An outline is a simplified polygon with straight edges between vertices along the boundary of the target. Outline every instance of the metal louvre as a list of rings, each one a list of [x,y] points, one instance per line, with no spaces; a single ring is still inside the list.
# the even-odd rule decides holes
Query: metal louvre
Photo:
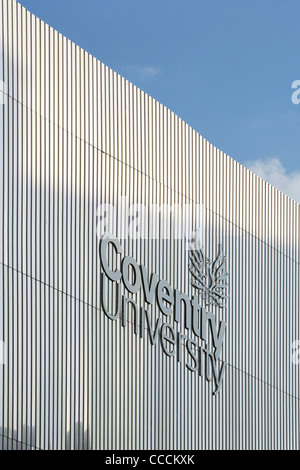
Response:
[[[0,234],[0,340],[4,340],[7,348],[7,364],[0,367],[0,447],[8,448],[186,449],[299,449],[299,367],[291,361],[291,343],[300,338],[299,262],[299,226],[300,206],[214,147],[171,112],[28,12],[14,0],[0,0],[0,79],[5,85],[5,101],[0,107]],[[130,203],[189,204],[193,205],[195,225],[199,222],[196,205],[203,204],[205,221],[203,234],[207,253],[214,257],[219,241],[225,247],[230,278],[230,301],[227,309],[213,308],[214,314],[228,323],[221,359],[227,364],[223,387],[218,396],[212,396],[210,384],[161,352],[161,348],[134,334],[132,323],[122,328],[120,320],[110,321],[100,309],[100,265],[96,232],[96,208],[103,202],[115,204],[121,195],[126,195]],[[154,242],[139,240],[122,242],[125,252],[184,292],[190,291],[186,252],[180,242],[159,240]],[[152,319],[163,315],[155,308]]]

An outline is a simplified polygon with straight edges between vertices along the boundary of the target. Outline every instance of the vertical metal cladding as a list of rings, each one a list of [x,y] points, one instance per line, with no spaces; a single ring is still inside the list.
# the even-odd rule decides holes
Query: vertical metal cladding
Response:
[[[299,316],[299,226],[300,206],[210,144],[170,111],[25,10],[14,0],[0,0],[0,82],[4,91],[0,112],[0,234],[0,339],[6,344],[6,365],[0,365],[0,444],[2,448],[75,449],[299,449],[299,366],[291,361],[291,343],[300,338]],[[197,225],[196,204],[203,204],[205,222],[203,233],[207,255],[215,258],[218,243],[222,243],[227,255],[227,266],[230,273],[230,300],[226,309],[212,308],[215,317],[228,323],[221,359],[227,364],[223,387],[217,396],[212,395],[211,385],[177,361],[163,354],[159,342],[156,346],[134,334],[133,323],[122,328],[121,321],[110,321],[101,310],[100,293],[101,270],[96,233],[96,209],[103,202],[114,204],[121,195],[126,195],[130,203],[192,204]],[[160,240],[123,240],[124,252],[183,292],[190,293],[186,251],[180,242]],[[163,315],[155,309],[155,317]]]

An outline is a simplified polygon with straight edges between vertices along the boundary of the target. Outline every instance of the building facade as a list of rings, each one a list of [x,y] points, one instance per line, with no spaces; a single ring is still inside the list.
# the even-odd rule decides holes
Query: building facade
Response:
[[[176,115],[48,26],[13,0],[0,0],[0,235],[0,337],[3,352],[0,367],[0,447],[8,449],[300,449],[299,364],[295,362],[293,344],[300,339],[299,250],[300,206],[209,143]]]

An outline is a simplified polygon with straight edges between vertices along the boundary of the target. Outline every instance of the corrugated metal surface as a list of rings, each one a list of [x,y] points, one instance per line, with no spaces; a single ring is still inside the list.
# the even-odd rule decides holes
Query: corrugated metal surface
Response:
[[[208,448],[299,448],[299,367],[291,362],[291,343],[300,338],[299,313],[299,226],[300,206],[215,148],[171,112],[29,13],[13,0],[0,0],[0,79],[5,85],[5,99],[0,106],[0,234],[0,339],[6,342],[8,363],[0,366],[0,441],[2,448],[151,448],[185,449]],[[194,227],[197,223],[196,204],[204,204],[205,249],[208,256],[215,258],[218,242],[224,245],[230,277],[230,300],[226,309],[213,308],[216,317],[228,323],[221,359],[227,364],[223,387],[217,396],[212,395],[211,385],[162,352],[160,344],[152,347],[147,337],[141,339],[135,335],[131,324],[123,328],[119,320],[111,321],[100,310],[100,264],[96,231],[96,208],[103,202],[115,203],[120,195],[127,195],[131,203],[188,203],[194,205]],[[186,251],[182,243],[174,241],[138,241],[123,242],[125,252],[183,292],[190,293]]]

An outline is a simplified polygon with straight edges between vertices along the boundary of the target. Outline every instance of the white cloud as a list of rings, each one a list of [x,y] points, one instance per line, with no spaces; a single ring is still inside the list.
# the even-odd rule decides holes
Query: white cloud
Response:
[[[157,67],[151,66],[144,66],[132,65],[127,67],[128,71],[135,74],[136,75],[140,78],[142,79],[153,78],[157,75],[159,74],[159,70]]]
[[[140,71],[140,73],[146,77],[152,77],[156,76],[159,72],[157,68],[153,67],[149,66],[151,67],[142,67]]]
[[[245,165],[247,168],[278,189],[292,198],[300,204],[300,171],[294,171],[288,172],[282,163],[279,158],[269,158],[265,160],[255,160],[246,162]]]

